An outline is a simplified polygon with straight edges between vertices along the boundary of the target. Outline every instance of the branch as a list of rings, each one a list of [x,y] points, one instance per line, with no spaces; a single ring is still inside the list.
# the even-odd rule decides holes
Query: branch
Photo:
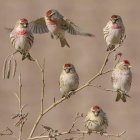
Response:
[[[57,133],[53,136],[51,137],[53,138],[55,138],[59,136],[70,134],[74,134],[87,135],[89,134],[89,131],[75,130],[73,131],[66,131],[58,133]],[[100,136],[113,137],[120,137],[126,133],[126,131],[124,131],[118,134],[104,133]],[[34,140],[39,139],[48,138],[51,136],[48,135],[46,136],[38,136],[30,138],[30,140]],[[101,134],[101,133],[96,131],[92,131],[92,133],[97,134]]]
[[[103,72],[105,67],[107,64],[109,56],[115,51],[117,50],[115,49],[117,49],[122,45],[118,45],[117,47],[112,50],[108,52],[105,58],[102,66],[101,67],[101,68],[98,73],[89,80],[82,86],[73,92],[73,94],[76,94],[80,91],[86,87],[90,86],[91,83],[97,78],[102,75],[109,73],[111,70],[104,72]],[[43,110],[43,112],[39,114],[39,115],[35,123],[34,124],[29,136],[28,140],[31,140],[36,128],[38,125],[43,116],[55,107],[67,99],[68,98],[64,97],[55,102],[49,107]],[[37,60],[36,59],[37,64],[41,71],[43,73],[42,68],[40,64],[39,64]],[[42,88],[44,92],[44,85]],[[44,76],[43,74],[42,75]],[[42,80],[43,82],[43,79]]]
[[[103,88],[101,85],[94,85],[90,84],[90,86],[92,86],[101,90],[105,91],[109,91],[113,93],[114,92],[116,92],[116,90]]]
[[[10,74],[13,79],[16,73],[17,66],[17,62],[14,57],[14,56],[17,52],[17,51],[7,56],[4,61],[3,68],[3,76],[2,74],[3,79],[7,78],[8,79],[10,78]],[[11,75],[11,71],[12,69],[12,73]],[[12,68],[13,65],[13,70]]]
[[[8,127],[6,129],[1,132],[0,131],[0,136],[9,136],[9,135],[13,137],[17,140],[19,139],[15,136],[13,131]]]
[[[29,137],[33,137],[32,136],[35,130],[41,119],[43,115],[44,107],[44,100],[45,86],[45,60],[44,58],[43,66],[41,66],[39,62],[37,61],[39,60],[35,60],[35,61],[41,72],[42,82],[42,87],[41,100],[41,106],[40,113],[32,129]]]
[[[21,77],[21,72],[19,75],[19,108],[21,116],[22,114],[22,99],[21,92],[22,88]],[[21,140],[22,136],[22,130],[23,126],[21,122],[20,126],[19,135],[19,140]]]
[[[12,117],[12,119],[16,119],[18,117],[19,118],[18,122],[16,122],[15,126],[18,127],[19,127],[19,133],[18,140],[21,140],[22,139],[22,135],[23,127],[27,119],[28,113],[24,114],[23,113],[23,109],[24,109],[26,105],[23,105],[22,107],[22,86],[21,77],[21,73],[19,73],[19,95],[15,93],[14,94],[18,101],[19,107],[19,113],[18,113]]]
[[[71,127],[68,132],[71,132],[72,130],[75,126],[75,125],[78,121],[78,120],[84,116],[83,113],[81,114],[78,112],[76,115],[76,116]]]

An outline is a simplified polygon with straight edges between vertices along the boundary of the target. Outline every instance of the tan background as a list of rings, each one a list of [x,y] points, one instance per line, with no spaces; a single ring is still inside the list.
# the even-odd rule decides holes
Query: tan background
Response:
[[[111,15],[116,14],[121,15],[125,24],[127,37],[123,46],[120,50],[123,54],[123,58],[130,60],[132,66],[133,78],[132,87],[130,93],[132,97],[126,104],[121,102],[117,103],[114,101],[115,95],[107,93],[93,87],[89,87],[81,91],[82,94],[75,95],[69,100],[56,107],[53,111],[49,112],[43,119],[37,130],[36,135],[38,135],[43,131],[41,125],[42,124],[48,125],[61,131],[66,130],[70,127],[76,112],[86,113],[90,107],[97,104],[102,107],[105,112],[106,112],[109,119],[109,126],[108,131],[111,133],[117,133],[125,130],[128,132],[119,140],[140,140],[140,134],[139,132],[140,128],[140,114],[139,107],[140,103],[139,86],[140,81],[139,78],[139,70],[140,66],[139,59],[140,50],[139,52],[140,36],[139,28],[140,26],[140,12],[139,8],[140,2],[137,0],[71,0],[29,0],[31,1],[23,0],[0,0],[0,45],[1,49],[0,54],[0,74],[2,71],[2,67],[4,59],[7,55],[14,51],[9,40],[9,34],[4,29],[4,27],[13,27],[16,21],[20,18],[26,18],[31,21],[44,15],[46,11],[52,8],[56,9],[64,15],[72,20],[85,31],[89,31],[95,34],[97,38],[86,38],[78,36],[66,35],[71,48],[61,48],[58,40],[52,40],[49,34],[39,35],[35,35],[35,41],[33,47],[30,52],[34,58],[37,58],[41,63],[45,56],[46,62],[46,78],[45,106],[50,105],[53,101],[54,95],[57,99],[61,97],[59,91],[58,81],[63,63],[70,62],[74,64],[80,77],[80,85],[84,84],[87,80],[97,73],[104,59],[106,52],[106,45],[103,36],[102,30]],[[23,102],[28,105],[24,112],[29,112],[29,118],[25,126],[23,134],[25,140],[29,134],[29,133],[38,114],[40,107],[41,79],[39,71],[35,64],[26,60],[23,62],[20,61],[20,56],[17,57],[18,63],[18,73],[20,70],[22,74],[23,92]],[[18,91],[18,80],[17,76],[13,79],[7,80],[3,80],[0,77],[0,131],[7,126],[16,131],[17,133],[17,128],[15,129],[11,117],[13,114],[18,112],[18,103],[13,93]],[[100,84],[107,88],[111,88],[110,74],[96,80],[95,84]],[[106,137],[102,137],[98,135],[94,134],[85,138],[87,140],[95,139],[102,140],[108,139]],[[112,56],[109,62],[108,69],[114,64],[114,59]],[[7,137],[0,137],[3,140],[14,140],[14,139]],[[86,129],[82,125],[81,130]],[[59,137],[60,140],[65,138]]]

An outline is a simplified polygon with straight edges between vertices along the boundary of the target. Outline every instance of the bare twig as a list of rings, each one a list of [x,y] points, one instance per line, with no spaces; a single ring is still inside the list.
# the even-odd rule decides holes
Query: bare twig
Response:
[[[116,91],[112,89],[108,89],[104,88],[100,85],[95,85],[89,84],[92,86],[99,89],[104,91],[109,91],[113,93],[113,92],[117,92]],[[105,92],[107,93],[109,92]]]
[[[110,72],[110,70],[105,72],[103,72],[106,65],[108,61],[109,56],[117,49],[122,45],[120,45],[118,46],[112,50],[108,52],[105,58],[103,65],[102,64],[101,68],[98,73],[89,80],[82,86],[73,92],[74,94],[83,89],[86,87],[90,86],[91,83],[98,77],[102,75],[106,74]],[[54,102],[51,106],[43,110],[42,109],[44,107],[41,107],[41,113],[39,115],[35,123],[34,124],[32,129],[28,138],[28,140],[32,139],[33,133],[34,135],[35,130],[43,116],[55,107],[67,99],[67,98],[64,97],[60,99],[59,100]],[[42,76],[44,76],[41,65],[39,64],[37,60],[36,61],[36,62],[42,73]],[[44,91],[44,82],[42,77],[42,81],[43,85],[42,88],[43,90]],[[45,93],[43,91],[43,94]],[[42,101],[41,104],[42,106]]]
[[[83,117],[83,114],[80,114],[79,111],[76,115],[76,116],[71,127],[68,132],[72,131],[72,130],[75,126],[75,125],[79,119],[79,118]]]
[[[4,80],[6,78],[4,77],[9,78],[10,78],[11,72],[12,69],[12,79],[15,75],[17,66],[17,63],[14,57],[14,56],[17,52],[17,51],[7,56],[4,61],[3,68],[3,76],[2,74]],[[13,65],[13,70],[12,68]]]
[[[40,111],[41,111],[32,129],[29,137],[32,137],[33,133],[34,133],[35,129],[40,121],[42,117],[44,114],[43,115],[44,108],[43,103],[44,105],[44,100],[45,86],[45,60],[44,58],[43,66],[41,66],[39,62],[38,61],[38,60],[35,61],[41,72],[42,82],[42,87],[41,100],[41,107]]]
[[[6,73],[7,63],[8,59],[11,55],[11,54],[7,56],[4,61],[3,68],[3,76],[2,74],[3,79],[5,79]]]
[[[13,133],[13,132],[8,126],[6,129],[1,132],[0,133],[1,136],[6,135],[12,135]]]
[[[21,116],[22,114],[22,95],[21,97],[22,93],[21,91],[22,89],[21,76],[21,72],[19,75],[19,108]],[[21,140],[22,136],[22,132],[23,126],[21,122],[20,124],[19,136],[19,140]],[[20,117],[20,119],[21,119],[21,118]]]
[[[19,139],[15,136],[13,131],[8,127],[6,129],[1,132],[0,131],[0,136],[8,136],[9,135],[13,137],[17,140]]]
[[[22,107],[22,86],[21,77],[21,73],[19,73],[19,95],[16,94],[18,93],[14,93],[14,94],[18,101],[19,107],[19,113],[18,113],[14,116],[11,118],[14,119],[18,117],[19,119],[17,123],[14,125],[18,127],[19,125],[19,133],[18,140],[21,140],[22,139],[22,135],[23,127],[27,119],[28,113],[24,114],[23,113],[23,109],[24,109],[26,105],[23,105]]]
[[[83,135],[87,135],[90,133],[87,131],[78,130],[75,130],[71,131],[70,132],[68,131],[60,132],[55,134],[54,138],[60,136],[70,134],[78,134]],[[126,133],[126,131],[124,131],[118,134],[104,133],[103,132],[102,136],[111,137],[120,137]],[[30,140],[34,140],[38,139],[49,138],[49,135],[45,136],[38,136],[30,138]],[[91,131],[93,132],[91,133],[100,134],[100,132],[95,131]]]
[[[14,58],[13,56],[13,70],[12,77],[15,77],[17,66],[17,62]]]

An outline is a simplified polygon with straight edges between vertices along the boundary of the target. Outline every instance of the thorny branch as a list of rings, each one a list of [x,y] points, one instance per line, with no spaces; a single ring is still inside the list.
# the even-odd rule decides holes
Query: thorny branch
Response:
[[[82,86],[73,92],[73,94],[76,94],[77,93],[86,87],[90,86],[93,81],[100,76],[106,74],[110,72],[112,70],[106,71],[104,73],[104,69],[107,64],[109,56],[121,46],[122,45],[118,45],[117,47],[112,50],[108,52],[105,58],[102,66],[101,67],[101,68],[97,74],[95,75]],[[45,114],[46,114],[55,107],[67,99],[68,98],[64,97],[60,99],[59,100],[54,102],[52,105],[47,108],[43,110],[41,108],[41,112],[38,117],[35,123],[34,124],[29,136],[28,139],[29,140],[34,139],[32,138],[35,131],[40,121]],[[41,71],[42,75],[42,82],[44,86],[44,79],[43,81],[44,77],[44,70],[45,68],[40,65],[36,59],[36,62]],[[44,94],[44,90],[45,86],[42,87],[43,94]],[[43,104],[41,103],[42,104],[42,108],[43,108]]]

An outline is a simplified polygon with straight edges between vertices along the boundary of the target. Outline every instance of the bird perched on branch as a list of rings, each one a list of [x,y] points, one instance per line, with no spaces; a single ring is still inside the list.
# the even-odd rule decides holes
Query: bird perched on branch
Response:
[[[71,92],[77,89],[79,85],[79,77],[77,73],[73,64],[67,63],[68,64],[64,64],[61,75],[60,76],[59,84],[60,86],[60,92],[62,93],[62,97],[70,97],[71,93],[70,95],[70,90]]]
[[[104,38],[107,44],[107,51],[112,50],[116,47],[114,46],[117,45],[122,44],[122,43],[126,37],[125,32],[125,28],[123,24],[122,18],[118,15],[112,15],[109,21],[105,27],[103,28]]]
[[[24,18],[22,19],[20,19],[17,21],[15,26],[14,29],[9,29],[11,30],[10,37],[11,42],[14,47],[15,47],[16,51],[16,52],[20,52],[22,56],[22,60],[25,60],[23,59],[27,58],[32,61],[34,60],[31,56],[29,52],[29,51],[31,48],[33,44],[34,40],[33,34],[29,31],[28,26],[28,20]]]
[[[57,10],[53,9],[52,9],[48,11],[47,11],[45,16],[36,20],[31,22],[29,25],[29,29],[30,29],[32,33],[43,34],[41,33],[46,33],[50,32],[52,38],[55,38],[60,40],[61,46],[62,47],[66,46],[69,47],[70,47],[70,46],[66,40],[65,37],[65,33],[66,31],[71,34],[74,35],[79,35],[91,37],[94,37],[94,35],[90,33],[86,33],[79,31],[79,29],[77,25],[76,25],[68,19],[65,19],[63,15],[60,14]]]
[[[132,79],[132,74],[130,69],[131,67],[130,62],[128,60],[124,60],[124,61],[118,63],[113,70],[111,78],[112,80],[113,87],[117,92],[116,102],[117,101],[121,100],[120,99],[124,102],[126,102],[126,97],[130,97],[130,96],[126,94],[130,91]]]
[[[92,107],[90,110],[87,114],[85,120],[85,126],[88,130],[90,134],[92,131],[100,132],[101,134],[106,132],[108,125],[108,120],[105,113],[100,107],[96,105],[97,106]]]

